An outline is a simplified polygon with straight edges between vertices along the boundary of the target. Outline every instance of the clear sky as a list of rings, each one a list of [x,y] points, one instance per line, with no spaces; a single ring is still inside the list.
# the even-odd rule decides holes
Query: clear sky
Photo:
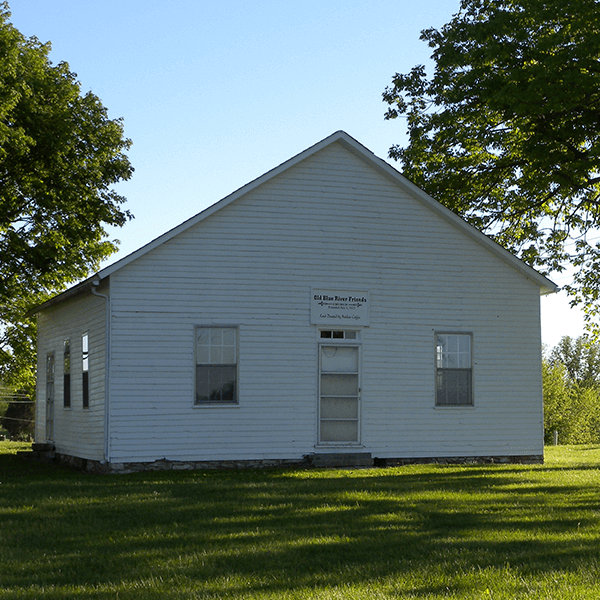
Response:
[[[121,241],[119,259],[337,130],[344,130],[380,157],[386,159],[389,146],[407,141],[403,121],[385,121],[381,94],[396,72],[406,73],[417,64],[429,64],[430,48],[419,39],[421,29],[443,26],[459,8],[460,0],[301,0],[11,0],[12,24],[24,34],[52,44],[52,62],[66,61],[78,76],[83,92],[93,91],[108,109],[110,118],[123,117],[126,135],[134,142],[128,155],[136,171],[131,180],[118,187],[135,219],[112,234]],[[552,347],[564,335],[578,336],[583,332],[580,312],[569,310],[565,294],[542,298],[542,341]],[[569,279],[555,275],[557,285],[564,285]]]

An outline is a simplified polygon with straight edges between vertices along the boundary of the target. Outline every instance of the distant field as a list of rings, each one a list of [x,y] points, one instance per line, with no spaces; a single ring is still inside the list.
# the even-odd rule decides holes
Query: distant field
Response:
[[[90,475],[53,465],[31,464],[13,454],[25,445],[0,442],[0,598],[41,600],[54,599],[306,599],[491,598],[600,599],[600,447],[547,447],[544,466],[450,466],[416,465],[396,468],[359,470],[162,472],[128,475]]]

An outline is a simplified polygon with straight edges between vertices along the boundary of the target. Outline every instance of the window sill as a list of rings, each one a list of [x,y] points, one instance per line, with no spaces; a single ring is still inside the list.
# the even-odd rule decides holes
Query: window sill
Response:
[[[205,404],[193,404],[191,408],[198,409],[224,408],[231,409],[238,408],[240,407],[239,403],[231,404],[233,403],[207,403]]]
[[[473,405],[441,405],[439,406],[437,405],[432,408],[435,410],[474,410],[476,407]]]
[[[366,448],[362,443],[357,442],[351,443],[353,442],[322,442],[314,445],[315,449],[333,449],[342,448],[340,449],[351,448],[355,449],[358,448]]]

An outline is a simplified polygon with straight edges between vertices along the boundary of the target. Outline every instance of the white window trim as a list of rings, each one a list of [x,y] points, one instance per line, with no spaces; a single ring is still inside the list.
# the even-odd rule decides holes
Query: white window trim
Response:
[[[440,329],[433,329],[433,352],[434,372],[433,381],[434,385],[433,390],[433,406],[434,410],[449,410],[453,411],[468,410],[472,410],[476,409],[475,396],[474,350],[474,335],[472,331],[463,331]],[[437,404],[437,375],[438,371],[437,362],[437,335],[461,335],[470,337],[470,357],[471,385],[470,394],[471,404],[458,404],[454,405],[448,404]]]
[[[240,326],[236,324],[196,324],[193,328],[193,378],[192,401],[192,408],[201,410],[212,409],[224,409],[231,410],[240,408],[240,351]],[[218,402],[196,403],[197,384],[196,380],[197,356],[197,331],[200,329],[212,329],[221,328],[219,329],[228,328],[236,330],[236,379],[235,383],[236,397],[236,402]]]

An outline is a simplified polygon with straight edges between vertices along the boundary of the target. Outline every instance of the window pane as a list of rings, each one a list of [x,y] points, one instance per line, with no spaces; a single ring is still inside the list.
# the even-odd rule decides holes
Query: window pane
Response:
[[[358,400],[356,397],[352,398],[328,397],[321,400],[321,417],[327,419],[327,418],[358,419]]]
[[[197,366],[196,371],[196,403],[205,403],[209,401],[209,368],[204,366]]]
[[[83,408],[89,408],[89,375],[87,371],[84,371],[82,375],[82,402]]]
[[[210,327],[204,328],[198,328],[196,336],[196,360],[197,364],[236,364],[237,349],[236,338],[236,328]]]
[[[211,344],[209,355],[209,364],[218,364],[223,363],[223,350],[220,345],[216,346]]]
[[[236,330],[233,328],[223,328],[222,331],[223,335],[222,342],[224,346],[231,346],[235,347],[236,343]]]
[[[471,336],[463,334],[442,334],[436,336],[436,363],[438,368],[471,368]]]
[[[321,372],[343,372],[356,373],[358,370],[358,348],[354,347],[332,346],[321,346]]]
[[[209,345],[198,345],[196,355],[196,362],[199,364],[209,364]]]
[[[437,372],[437,379],[436,402],[439,405],[471,405],[471,370],[445,370]]]
[[[222,342],[222,328],[209,328],[209,338],[211,346],[221,346]]]
[[[63,407],[70,407],[71,401],[71,393],[70,386],[71,388],[70,373],[70,340],[64,340],[64,355],[63,376]]]
[[[235,364],[236,362],[235,355],[236,357],[236,351],[235,347],[224,347],[222,353],[222,364]]]
[[[210,329],[201,327],[197,329],[196,337],[197,341],[197,344],[200,345],[208,346],[209,342],[209,333]]]
[[[196,369],[196,403],[236,403],[236,397],[235,388],[236,386],[236,366],[217,366],[199,365]]]
[[[471,368],[471,357],[470,352],[462,352],[458,355],[457,360],[457,367],[461,369],[466,369]]]
[[[447,351],[450,353],[454,353],[458,351],[458,336],[454,335],[448,335],[444,337],[446,337],[447,345]]]
[[[465,352],[470,353],[471,336],[467,335],[459,335],[461,336],[456,336],[458,341],[458,350],[461,352]]]
[[[89,370],[89,358],[88,337],[88,333],[82,335],[82,368],[85,373]]]
[[[358,396],[358,375],[352,374],[323,374],[321,377],[321,394],[325,396]]]
[[[355,420],[342,420],[338,421],[321,421],[321,441],[328,442],[351,442],[358,441],[358,422]]]
[[[442,368],[443,364],[444,356],[447,351],[446,336],[437,335],[436,344],[436,360],[438,368]]]
[[[63,403],[64,407],[70,407],[71,392],[70,389],[70,373],[65,373],[63,377]]]
[[[69,373],[70,371],[70,340],[65,340],[64,343],[64,367],[63,372],[65,373]]]
[[[47,358],[46,371],[47,383],[54,383],[54,376],[55,372],[54,365],[54,355],[48,355]]]

